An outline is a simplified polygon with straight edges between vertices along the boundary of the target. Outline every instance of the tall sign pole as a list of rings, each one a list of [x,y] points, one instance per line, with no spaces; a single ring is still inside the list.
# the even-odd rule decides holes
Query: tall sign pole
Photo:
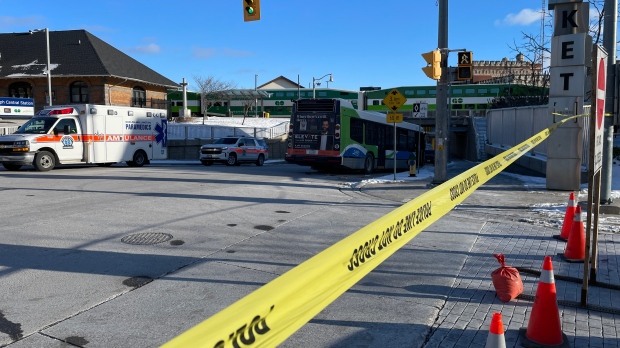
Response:
[[[614,117],[604,117],[605,136],[604,134],[602,173],[601,194],[600,203],[612,203],[611,192],[611,184],[613,161],[613,129],[614,121],[618,118],[615,108],[614,98],[615,92],[615,87],[616,37],[618,0],[605,0],[604,9],[604,22],[603,45],[608,53],[607,76],[606,84],[607,88],[605,107],[605,113]]]
[[[601,174],[601,169],[603,165],[603,140],[606,104],[606,97],[607,53],[601,46],[595,45],[592,51],[592,90],[590,117],[590,138],[588,176],[588,199],[584,267],[583,279],[581,295],[581,305],[585,306],[587,302],[588,284],[596,282],[598,231],[598,225],[600,204]],[[590,265],[590,276],[588,282],[588,268]]]
[[[435,119],[436,139],[434,175],[432,184],[437,185],[447,181],[448,138],[449,124],[450,116],[447,111],[448,95],[448,85],[449,75],[447,59],[448,55],[448,0],[439,0],[438,41],[438,47],[441,52],[441,77],[437,83],[436,100],[436,115]]]

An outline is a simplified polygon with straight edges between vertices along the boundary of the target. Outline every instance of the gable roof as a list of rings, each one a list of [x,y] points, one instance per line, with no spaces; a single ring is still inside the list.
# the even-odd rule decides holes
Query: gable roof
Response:
[[[110,76],[157,85],[177,88],[179,85],[122,52],[85,30],[70,30],[66,31],[49,31],[50,63],[52,78],[61,76],[63,77]],[[16,33],[0,34],[0,78],[21,78],[29,76],[45,76],[47,61],[47,46],[44,32],[30,33]]]
[[[281,75],[282,76],[280,76],[265,83],[257,87],[257,89],[270,88],[304,88],[303,86]]]

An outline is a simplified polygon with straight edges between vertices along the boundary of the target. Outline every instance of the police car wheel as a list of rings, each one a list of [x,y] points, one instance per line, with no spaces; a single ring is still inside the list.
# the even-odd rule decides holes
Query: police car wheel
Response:
[[[53,169],[55,165],[55,159],[53,155],[49,152],[47,151],[42,151],[38,153],[37,153],[35,157],[34,164],[36,170],[39,171],[49,171]]]
[[[263,154],[259,154],[259,156],[257,160],[256,161],[256,165],[258,166],[262,166],[264,163],[264,156]]]
[[[230,153],[227,160],[226,164],[230,166],[237,165],[237,157],[235,153]]]

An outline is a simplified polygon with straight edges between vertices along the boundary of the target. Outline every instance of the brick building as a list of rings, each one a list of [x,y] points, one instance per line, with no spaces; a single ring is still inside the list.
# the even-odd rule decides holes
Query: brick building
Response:
[[[180,86],[88,32],[84,30],[71,30],[67,31],[49,31],[49,40],[52,105],[63,104],[90,103],[97,104],[159,108],[163,109],[167,108],[166,97],[168,89],[176,89]],[[0,97],[33,98],[35,103],[35,112],[48,105],[47,52],[47,42],[45,32],[32,32],[30,33],[14,33],[0,34]]]

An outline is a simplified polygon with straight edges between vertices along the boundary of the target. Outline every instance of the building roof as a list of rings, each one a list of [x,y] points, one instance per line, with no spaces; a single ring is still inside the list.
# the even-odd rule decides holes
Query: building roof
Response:
[[[304,88],[303,86],[281,75],[282,76],[280,76],[265,83],[257,87],[259,89],[266,89],[289,88]]]
[[[60,77],[111,76],[151,84],[177,88],[179,85],[93,35],[85,30],[70,30],[66,31],[49,31],[50,63],[52,77]],[[47,45],[44,32],[34,32],[30,33],[16,33],[0,34],[0,78],[22,78],[32,76],[40,77],[46,75],[47,57]]]

